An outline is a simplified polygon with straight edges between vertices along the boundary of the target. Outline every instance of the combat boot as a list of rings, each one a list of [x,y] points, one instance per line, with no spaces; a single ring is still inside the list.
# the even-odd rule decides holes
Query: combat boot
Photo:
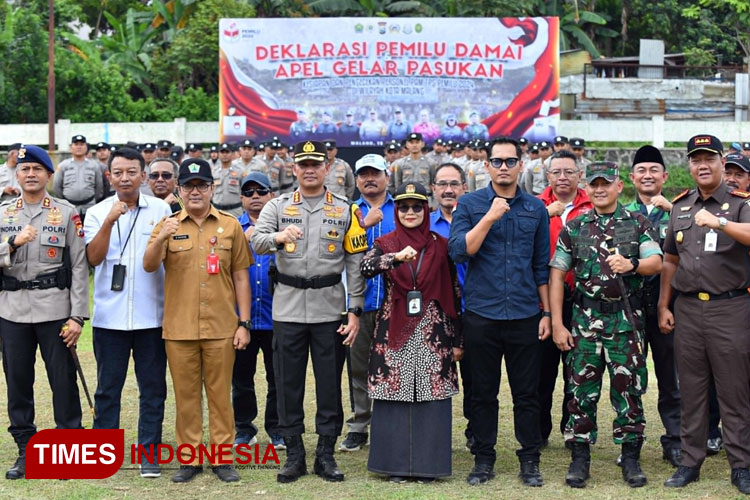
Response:
[[[344,475],[338,467],[334,457],[334,449],[336,440],[336,436],[328,436],[320,435],[316,451],[316,457],[313,472],[327,481],[336,482],[344,481]]]
[[[286,462],[277,475],[277,482],[284,483],[294,482],[302,476],[307,474],[306,464],[305,460],[306,454],[301,435],[295,436],[284,436],[286,446],[287,458]]]
[[[19,453],[18,457],[12,467],[6,471],[5,478],[12,480],[21,479],[25,478],[25,452],[26,442],[17,442]]]
[[[642,487],[647,483],[647,479],[641,468],[639,463],[640,453],[643,441],[640,440],[635,442],[622,443],[622,458],[621,465],[623,478],[628,485],[633,488]]]
[[[566,484],[571,487],[576,488],[584,488],[586,485],[586,481],[589,477],[590,467],[590,445],[587,443],[572,442],[570,447],[571,451],[571,461],[568,472],[566,475]]]

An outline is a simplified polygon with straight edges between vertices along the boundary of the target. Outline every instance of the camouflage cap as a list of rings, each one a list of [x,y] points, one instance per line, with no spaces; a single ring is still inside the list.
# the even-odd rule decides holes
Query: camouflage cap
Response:
[[[595,162],[590,164],[586,168],[586,182],[589,184],[599,177],[603,178],[608,182],[613,182],[619,179],[619,168],[614,162]]]

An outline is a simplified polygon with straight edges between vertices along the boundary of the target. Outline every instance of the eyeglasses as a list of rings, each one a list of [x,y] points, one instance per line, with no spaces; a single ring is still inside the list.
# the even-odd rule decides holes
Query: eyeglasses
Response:
[[[165,180],[171,180],[174,176],[174,174],[170,172],[151,172],[153,173],[149,173],[148,178],[152,180],[156,180],[160,178],[160,177],[164,179]]]
[[[516,157],[512,157],[508,158],[490,158],[488,161],[491,166],[498,169],[502,167],[504,163],[509,169],[516,167],[518,165],[519,159]]]
[[[185,184],[180,187],[187,193],[191,193],[195,189],[202,193],[207,192],[212,185],[208,183],[204,183],[200,184]]]
[[[263,188],[249,188],[251,189],[244,190],[242,191],[242,195],[246,197],[251,197],[256,193],[260,196],[264,196],[268,194],[270,190]]]
[[[453,181],[449,182],[445,181],[440,181],[435,183],[435,186],[441,188],[451,187],[452,188],[456,188],[460,187],[462,183],[458,181]]]
[[[411,210],[416,214],[422,212],[424,208],[422,204],[406,205],[408,204],[399,204],[398,207],[398,211],[403,214],[404,214],[408,213],[410,209]]]
[[[567,177],[572,177],[578,173],[580,172],[577,170],[553,170],[555,171],[550,171],[549,170],[548,175],[552,177],[558,177],[562,176]]]

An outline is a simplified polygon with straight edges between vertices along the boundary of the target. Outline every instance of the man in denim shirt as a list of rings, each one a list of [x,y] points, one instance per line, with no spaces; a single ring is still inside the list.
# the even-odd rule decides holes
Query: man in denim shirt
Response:
[[[471,372],[472,387],[471,404],[472,428],[475,440],[472,452],[475,456],[475,467],[466,479],[470,485],[485,483],[493,477],[498,417],[498,396],[502,359],[504,355],[514,404],[515,435],[521,446],[517,453],[521,466],[520,478],[527,486],[540,486],[544,483],[539,469],[540,445],[538,386],[541,355],[540,341],[551,335],[548,282],[549,242],[549,223],[547,211],[541,201],[518,188],[518,178],[523,166],[520,147],[514,139],[499,138],[488,145],[486,165],[492,180],[488,187],[463,196],[453,216],[449,244],[450,255],[456,263],[468,262],[465,286],[466,292],[464,322],[466,353]]]
[[[277,430],[278,420],[272,346],[272,293],[269,287],[269,269],[275,261],[275,254],[259,255],[254,252],[251,246],[254,262],[249,268],[252,303],[250,320],[252,324],[250,344],[247,349],[237,351],[233,370],[232,389],[232,399],[235,416],[235,445],[244,444],[256,444],[258,428],[252,422],[258,416],[258,411],[254,380],[256,369],[258,352],[262,349],[268,389],[266,400],[264,424],[266,431],[277,450],[285,449],[285,442]],[[238,218],[249,243],[258,216],[262,208],[273,196],[270,181],[264,173],[252,172],[243,179],[241,187],[241,199],[245,212]]]
[[[376,315],[382,304],[386,292],[382,275],[366,280],[364,312],[360,318],[360,331],[351,348],[349,357],[351,397],[354,415],[347,420],[349,431],[346,438],[338,448],[343,451],[357,451],[367,443],[368,435],[367,429],[370,421],[372,403],[368,395],[367,386],[368,365],[370,346],[374,333]],[[372,247],[374,239],[395,230],[393,199],[386,189],[388,184],[388,169],[384,158],[376,154],[367,154],[355,163],[357,189],[361,192],[361,197],[353,203],[357,204],[364,218],[367,236],[368,247]]]

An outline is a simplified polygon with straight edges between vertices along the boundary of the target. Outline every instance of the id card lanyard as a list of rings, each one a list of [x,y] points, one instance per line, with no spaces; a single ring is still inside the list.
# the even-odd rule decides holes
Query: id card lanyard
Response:
[[[417,290],[417,277],[420,270],[424,255],[424,248],[420,252],[419,258],[417,264],[416,271],[409,262],[408,264],[412,277],[413,285],[413,289],[407,293],[406,299],[407,307],[407,316],[420,316],[423,311],[423,303],[421,291]]]
[[[123,290],[126,274],[126,266],[122,264],[122,259],[129,241],[132,235],[137,222],[137,221],[141,208],[139,205],[135,217],[132,222],[124,244],[122,242],[119,221],[119,217],[116,223],[117,226],[118,240],[121,246],[118,264],[113,266],[113,273],[112,277],[111,290],[119,292]]]

